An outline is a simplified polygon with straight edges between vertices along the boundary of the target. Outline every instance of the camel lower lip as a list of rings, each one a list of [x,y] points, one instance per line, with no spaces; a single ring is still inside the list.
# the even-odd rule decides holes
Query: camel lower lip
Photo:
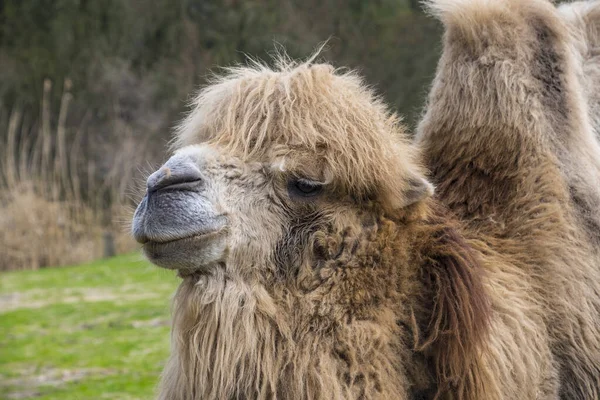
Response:
[[[143,251],[148,260],[160,267],[168,269],[186,270],[196,270],[218,258],[223,251],[224,241],[220,236],[227,229],[224,228],[204,233],[192,235],[168,241],[150,241],[143,244]]]
[[[166,241],[151,241],[153,240],[148,241],[143,244],[144,248],[151,247],[156,248],[156,247],[173,245],[176,244],[183,244],[187,242],[194,242],[192,241],[207,239],[220,233],[222,229],[217,230],[199,234],[196,234],[184,237]]]

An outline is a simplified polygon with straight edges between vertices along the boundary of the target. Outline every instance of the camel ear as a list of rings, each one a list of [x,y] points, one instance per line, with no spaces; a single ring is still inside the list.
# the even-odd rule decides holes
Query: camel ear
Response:
[[[488,329],[490,313],[490,303],[483,284],[484,269],[480,264],[479,257],[455,228],[446,224],[434,225],[433,241],[426,251],[422,274],[427,294],[424,300],[424,307],[430,310],[430,314],[422,324],[423,329],[421,339],[417,346],[417,350],[426,352],[433,358],[440,391],[448,390],[465,393],[476,393],[479,383],[476,376],[470,373],[477,362],[480,348],[484,342]]]
[[[403,194],[403,207],[405,207],[420,201],[424,199],[432,196],[434,192],[434,186],[428,181],[423,177],[416,175],[409,179],[408,183],[408,187]]]
[[[392,210],[397,210],[409,206],[432,196],[434,192],[434,187],[425,177],[415,174],[411,174],[408,179],[402,178],[403,182],[398,183],[393,189],[388,189],[388,193],[386,193],[386,203],[389,204]]]

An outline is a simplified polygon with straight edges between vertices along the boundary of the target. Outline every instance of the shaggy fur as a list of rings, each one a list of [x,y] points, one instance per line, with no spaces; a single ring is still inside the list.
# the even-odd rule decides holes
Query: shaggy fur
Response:
[[[294,170],[303,175],[322,182],[331,182],[334,176],[341,189],[363,196],[375,191],[385,192],[387,205],[398,208],[410,201],[410,191],[405,186],[415,181],[423,172],[414,159],[414,152],[408,144],[398,117],[388,111],[384,104],[362,82],[353,72],[338,74],[330,65],[314,65],[309,61],[298,65],[282,58],[275,72],[259,64],[252,68],[231,68],[225,77],[215,79],[214,84],[202,91],[195,101],[195,109],[177,131],[175,146],[180,147],[202,141],[225,145],[229,150],[238,152],[250,160],[265,159],[276,160],[282,170]],[[322,165],[315,165],[314,159],[322,160]],[[311,154],[297,154],[309,150]],[[399,164],[397,158],[407,161]]]
[[[600,197],[599,182],[600,149],[591,132],[586,105],[577,77],[577,62],[571,50],[572,42],[567,29],[551,4],[543,1],[504,1],[492,3],[472,0],[472,12],[449,1],[439,1],[432,5],[446,25],[444,51],[430,97],[428,110],[420,126],[418,136],[427,156],[439,197],[464,220],[468,221],[470,230],[487,234],[482,239],[511,258],[510,262],[526,275],[530,287],[525,298],[533,315],[539,317],[545,324],[533,328],[535,333],[544,338],[552,354],[542,369],[540,354],[531,353],[528,358],[537,360],[534,373],[519,379],[533,379],[527,385],[532,391],[528,398],[549,396],[573,399],[591,399],[600,396],[600,282],[598,246]],[[524,391],[515,379],[507,378],[502,380],[504,397],[515,398]],[[492,352],[496,362],[502,362],[504,368],[514,364],[511,355]],[[505,299],[493,301],[494,307],[502,307]],[[508,316],[497,313],[498,322]],[[520,348],[519,353],[535,350]],[[502,351],[510,348],[503,342]]]
[[[570,29],[553,6],[544,0],[435,0],[428,5],[445,25],[444,50],[415,146],[408,141],[398,120],[356,75],[310,62],[297,64],[285,59],[275,70],[259,65],[234,69],[203,90],[177,133],[176,148],[201,143],[215,155],[206,179],[214,179],[213,186],[226,185],[241,188],[226,207],[243,228],[232,227],[227,260],[209,269],[181,270],[182,283],[175,297],[171,357],[164,371],[159,398],[167,400],[208,399],[597,399],[600,395],[600,276],[597,221],[600,201],[596,175],[600,153],[591,133],[588,106],[579,83],[585,75],[579,73]],[[296,201],[285,193],[285,183],[296,176],[325,183],[324,194],[313,200]],[[425,179],[422,161],[429,167],[437,194]]]

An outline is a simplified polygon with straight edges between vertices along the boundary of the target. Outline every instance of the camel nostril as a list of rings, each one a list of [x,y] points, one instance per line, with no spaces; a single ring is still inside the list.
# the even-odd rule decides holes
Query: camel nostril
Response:
[[[200,172],[196,166],[190,163],[170,165],[168,163],[152,174],[147,181],[147,189],[149,193],[157,191],[165,188],[184,189],[198,186],[203,180]]]

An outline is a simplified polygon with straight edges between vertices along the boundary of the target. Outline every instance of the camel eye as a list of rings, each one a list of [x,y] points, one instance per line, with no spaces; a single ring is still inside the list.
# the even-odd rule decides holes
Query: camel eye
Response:
[[[322,183],[300,178],[292,178],[288,183],[288,194],[293,198],[309,198],[314,197],[318,195],[322,192],[323,188],[323,184]]]

